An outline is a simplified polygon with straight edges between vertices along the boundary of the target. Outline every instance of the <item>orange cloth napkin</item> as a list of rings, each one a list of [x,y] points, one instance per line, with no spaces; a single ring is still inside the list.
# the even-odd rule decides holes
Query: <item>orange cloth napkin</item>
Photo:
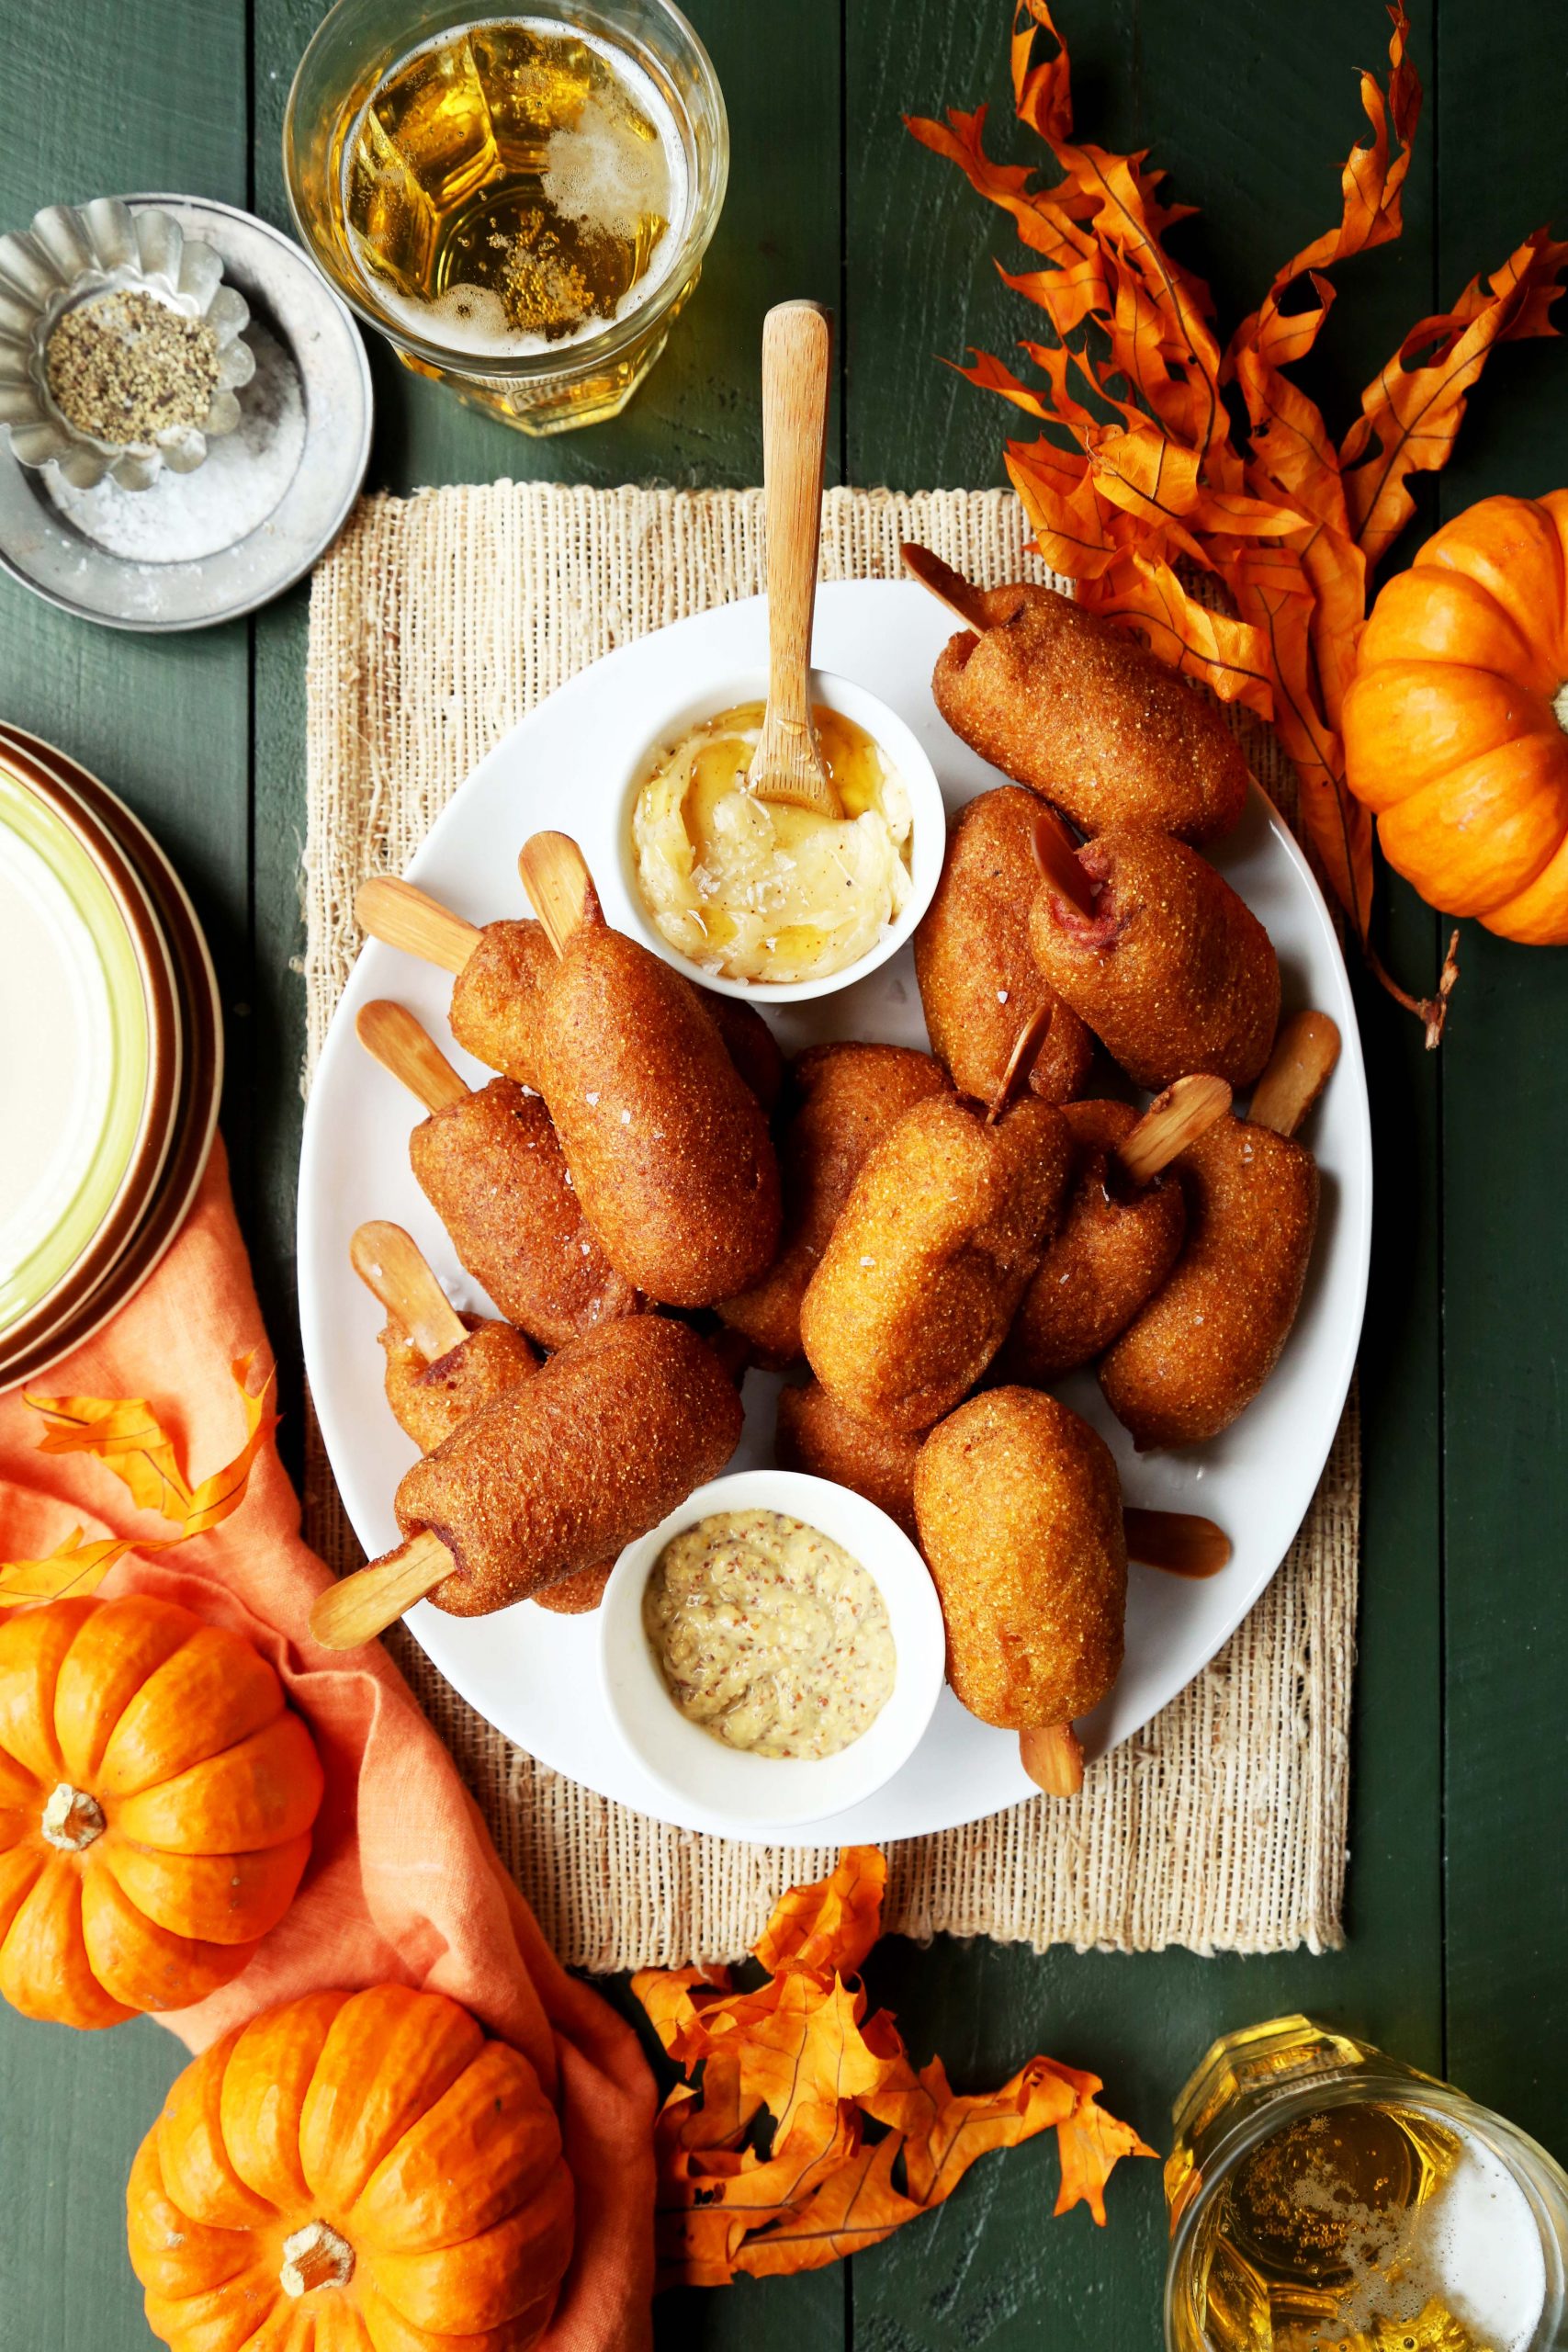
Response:
[[[276,1668],[314,1735],[327,1777],[310,1864],[293,1907],[239,1979],[202,2003],[161,2019],[195,2052],[261,2010],[313,1988],[397,1982],[447,1993],[529,2057],[558,2108],[577,2193],[576,2252],[544,2352],[637,2352],[651,2339],[654,2083],[633,2032],[595,1993],[570,1977],[552,1955],[445,1750],[379,1644],[348,1655],[321,1650],[306,1632],[310,1606],[331,1575],[300,1539],[298,1499],[270,1442],[259,1452],[243,1503],[229,1520],[158,1562],[130,1556],[110,1572],[104,1591],[152,1591],[247,1634]],[[240,1439],[231,1363],[257,1350],[257,1372],[271,1362],[220,1146],[188,1220],[160,1268],[106,1329],[34,1384],[39,1394],[149,1398],[196,1478],[231,1458]],[[94,1459],[39,1453],[44,1423],[16,1389],[0,1397],[0,1558],[44,1557],[79,1523],[90,1539],[142,1526],[122,1486]],[[167,1525],[146,1514],[145,1533],[167,1536]]]

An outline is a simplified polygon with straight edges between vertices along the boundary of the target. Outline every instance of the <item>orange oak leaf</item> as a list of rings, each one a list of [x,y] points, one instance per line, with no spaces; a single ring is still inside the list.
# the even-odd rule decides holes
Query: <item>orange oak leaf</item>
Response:
[[[46,1419],[39,1451],[55,1456],[77,1453],[93,1454],[126,1487],[136,1508],[155,1512],[177,1529],[172,1536],[114,1536],[84,1545],[80,1527],[45,1560],[0,1563],[0,1607],[95,1589],[116,1560],[130,1552],[163,1553],[226,1521],[243,1500],[257,1453],[277,1424],[268,1406],[274,1382],[271,1373],[254,1395],[248,1385],[254,1356],[246,1355],[230,1367],[243,1415],[244,1441],[231,1460],[193,1487],[173,1441],[148,1400],[26,1396],[26,1403]]]
[[[1130,628],[1173,668],[1205,684],[1222,698],[1269,717],[1274,706],[1267,645],[1255,628],[1197,603],[1168,563],[1134,548],[1096,578],[1079,582],[1079,599],[1089,608]]]
[[[1354,537],[1371,563],[1384,554],[1415,509],[1406,483],[1413,470],[1436,470],[1446,463],[1465,412],[1466,398],[1497,342],[1557,333],[1546,313],[1561,290],[1568,248],[1538,229],[1509,258],[1488,284],[1473,279],[1453,311],[1423,320],[1408,335],[1362,394],[1362,413],[1345,438],[1340,455]]]
[[[855,1976],[879,1928],[886,1861],[877,1848],[846,1849],[829,1878],[784,1895],[756,1948],[763,1982],[738,1989],[694,1970],[642,1973],[633,1984],[666,2051],[697,2077],[671,2089],[655,2127],[659,2176],[657,2230],[660,2283],[721,2284],[739,2273],[764,2275],[819,2267],[872,2244],[942,2201],[980,2155],[1055,2128],[1063,2176],[1057,2211],[1086,2200],[1103,2221],[1105,2179],[1123,2155],[1151,2154],[1134,2132],[1095,2106],[1100,2081],[1037,2056],[997,2094],[954,2095],[939,2059],[916,2073],[889,2011],[866,2012],[866,1997]]]

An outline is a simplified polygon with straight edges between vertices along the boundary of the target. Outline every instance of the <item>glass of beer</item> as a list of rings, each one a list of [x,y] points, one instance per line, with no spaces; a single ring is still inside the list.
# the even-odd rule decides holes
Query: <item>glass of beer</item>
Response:
[[[1164,2314],[1168,2352],[1562,2352],[1568,2338],[1568,2177],[1539,2144],[1457,2090],[1298,2015],[1233,2034],[1213,2044],[1176,2103],[1174,2148],[1165,2171],[1173,2234]]]
[[[289,97],[283,137],[288,192],[298,234],[339,291],[413,370],[452,384],[462,396],[531,435],[553,434],[618,413],[648,375],[694,286],[723,202],[729,154],[724,103],[709,58],[692,28],[669,0],[527,0],[527,14],[476,19],[471,9],[430,0],[336,0],[303,54]]]

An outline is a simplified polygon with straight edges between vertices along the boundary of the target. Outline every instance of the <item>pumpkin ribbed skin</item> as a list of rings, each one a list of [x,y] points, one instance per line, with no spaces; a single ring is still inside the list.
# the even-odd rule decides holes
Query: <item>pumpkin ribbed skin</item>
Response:
[[[443,1996],[386,1985],[359,1993],[320,1992],[266,2012],[209,2049],[180,2075],[134,2163],[128,2191],[129,2247],[153,2334],[176,2352],[529,2352],[549,2320],[573,2244],[573,2188],[555,2112],[525,2056],[485,2034],[465,2009]]]
[[[1435,908],[1474,916],[1500,935],[1529,944],[1568,943],[1568,491],[1537,501],[1500,495],[1481,502],[1431,537],[1411,569],[1382,588],[1363,632],[1342,717],[1348,779],[1356,797],[1377,813],[1379,839],[1389,861]]]
[[[68,1598],[0,1617],[0,1995],[26,2015],[88,2029],[111,2025],[139,2012],[185,2007],[236,1976],[291,1903],[307,1861],[323,1778],[313,1743],[272,1668],[245,1639],[165,1601],[136,1594],[110,1601]]]

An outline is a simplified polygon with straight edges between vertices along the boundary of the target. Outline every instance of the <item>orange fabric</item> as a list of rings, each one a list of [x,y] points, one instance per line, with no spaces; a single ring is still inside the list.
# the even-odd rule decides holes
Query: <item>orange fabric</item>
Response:
[[[300,1538],[298,1499],[271,1443],[258,1456],[244,1502],[231,1519],[159,1562],[126,1558],[101,1589],[155,1592],[247,1634],[276,1668],[315,1736],[328,1779],[310,1866],[294,1906],[240,1978],[205,2002],[161,2019],[195,2052],[258,2011],[317,1987],[399,1982],[446,1992],[529,2056],[558,2105],[577,2190],[577,2251],[543,2352],[639,2352],[651,2339],[654,2083],[631,2029],[555,1960],[521,1894],[503,1871],[456,1769],[379,1644],[349,1655],[321,1651],[305,1631],[310,1605],[331,1576]],[[159,1269],[107,1329],[35,1384],[40,1393],[149,1397],[197,1476],[231,1455],[238,1437],[230,1363],[253,1350],[271,1363],[220,1147],[188,1221]],[[0,1397],[0,1557],[43,1557],[78,1523],[90,1539],[139,1525],[124,1489],[100,1464],[81,1455],[40,1456],[41,1420],[16,1389]],[[146,1533],[168,1532],[149,1514]]]

